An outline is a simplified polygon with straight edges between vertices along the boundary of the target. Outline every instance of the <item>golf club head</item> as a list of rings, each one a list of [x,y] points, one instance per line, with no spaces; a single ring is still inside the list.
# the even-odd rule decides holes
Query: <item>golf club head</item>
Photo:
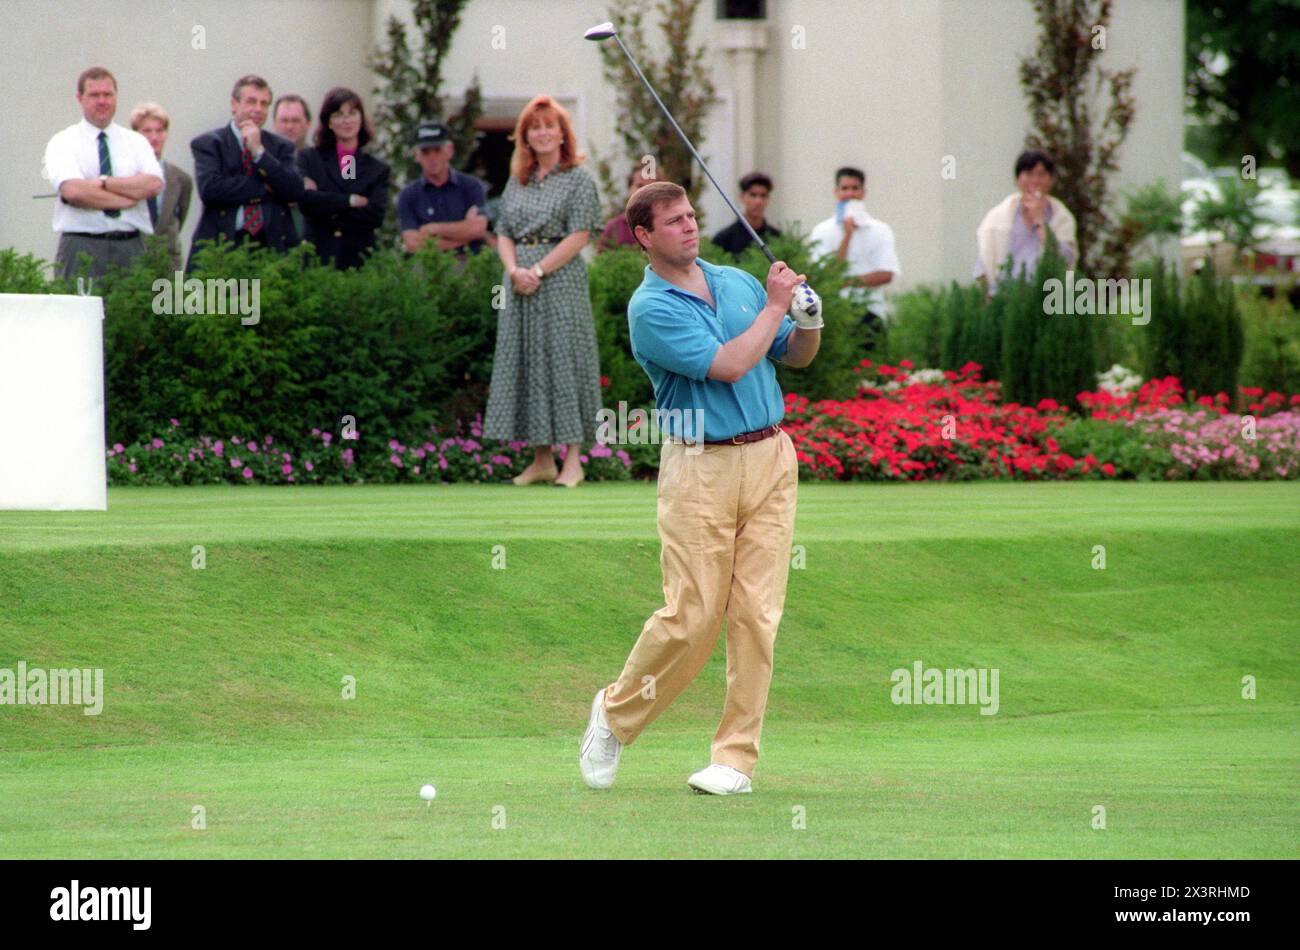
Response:
[[[612,22],[606,22],[588,29],[584,34],[584,39],[594,41],[601,41],[614,36],[617,32]]]

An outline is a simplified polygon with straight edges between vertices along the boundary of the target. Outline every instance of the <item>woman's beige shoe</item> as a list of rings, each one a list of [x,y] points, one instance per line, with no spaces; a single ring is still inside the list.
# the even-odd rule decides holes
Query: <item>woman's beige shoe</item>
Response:
[[[515,485],[526,485],[538,482],[555,482],[559,472],[555,466],[546,469],[530,471],[532,465],[519,475],[515,476],[512,480]]]

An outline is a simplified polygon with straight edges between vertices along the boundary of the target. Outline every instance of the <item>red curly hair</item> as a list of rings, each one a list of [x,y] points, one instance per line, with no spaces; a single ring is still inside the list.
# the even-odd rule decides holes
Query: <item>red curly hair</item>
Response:
[[[515,146],[511,162],[511,173],[522,184],[527,184],[538,165],[535,154],[526,141],[526,131],[539,120],[553,117],[561,128],[562,137],[558,169],[566,170],[582,163],[586,156],[578,151],[578,143],[568,111],[548,95],[542,94],[533,98],[521,112],[512,136]]]

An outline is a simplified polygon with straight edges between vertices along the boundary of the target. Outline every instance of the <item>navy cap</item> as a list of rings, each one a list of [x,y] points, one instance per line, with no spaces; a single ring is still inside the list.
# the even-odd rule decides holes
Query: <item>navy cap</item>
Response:
[[[452,140],[449,131],[445,125],[435,122],[421,124],[418,128],[414,144],[417,148],[428,146],[441,146]]]

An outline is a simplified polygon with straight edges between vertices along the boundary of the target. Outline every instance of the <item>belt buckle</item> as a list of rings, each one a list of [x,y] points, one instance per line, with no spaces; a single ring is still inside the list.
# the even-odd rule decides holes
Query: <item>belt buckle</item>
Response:
[[[732,436],[730,441],[734,445],[744,444],[739,438],[739,434]]]

